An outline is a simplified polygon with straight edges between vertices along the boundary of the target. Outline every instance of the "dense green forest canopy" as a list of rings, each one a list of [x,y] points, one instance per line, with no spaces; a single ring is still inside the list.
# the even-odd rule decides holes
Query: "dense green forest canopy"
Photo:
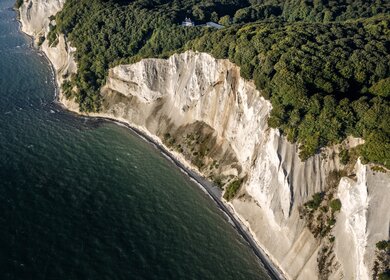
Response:
[[[172,1],[162,0],[67,0],[64,9],[55,17],[56,23],[48,37],[50,44],[56,44],[58,34],[63,33],[77,49],[76,57],[79,67],[78,73],[63,85],[66,95],[76,97],[82,111],[98,111],[101,103],[99,90],[104,83],[109,68],[122,63],[131,63],[146,57],[166,57],[173,53],[190,49],[208,52],[219,58],[227,58],[241,67],[241,73],[244,78],[252,79],[265,98],[269,99],[273,106],[269,123],[271,127],[279,128],[292,141],[300,142],[301,156],[304,160],[324,146],[341,142],[348,135],[364,138],[366,142],[359,150],[364,160],[379,163],[390,169],[390,2],[386,0],[241,0],[176,0]],[[226,28],[219,30],[202,27],[183,28],[180,24],[188,15],[197,23],[203,23],[211,20],[223,24]]]

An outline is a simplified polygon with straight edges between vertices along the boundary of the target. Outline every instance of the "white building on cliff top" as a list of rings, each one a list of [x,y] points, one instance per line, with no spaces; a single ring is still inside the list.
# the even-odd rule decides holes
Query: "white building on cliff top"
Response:
[[[182,22],[182,26],[187,26],[187,27],[191,26],[195,26],[195,23],[193,21],[192,22],[190,18],[185,18],[185,21]]]

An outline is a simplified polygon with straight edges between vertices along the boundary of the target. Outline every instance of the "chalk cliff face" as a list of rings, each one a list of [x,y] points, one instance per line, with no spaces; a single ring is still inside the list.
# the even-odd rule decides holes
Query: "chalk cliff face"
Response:
[[[326,178],[329,172],[339,168],[337,158],[331,158],[331,151],[315,156],[304,162],[299,159],[297,146],[288,142],[277,130],[268,127],[267,121],[271,108],[270,103],[262,98],[252,83],[241,78],[238,67],[226,60],[218,60],[205,53],[186,52],[174,55],[167,60],[155,59],[146,59],[132,65],[122,65],[110,70],[107,84],[102,92],[105,100],[103,110],[105,114],[144,128],[151,134],[164,138],[165,134],[169,133],[176,143],[181,143],[184,128],[196,123],[211,128],[209,132],[215,139],[208,147],[211,159],[206,159],[200,169],[204,175],[214,176],[210,171],[211,162],[216,159],[219,165],[216,173],[226,175],[227,181],[232,177],[245,178],[243,188],[231,205],[241,219],[253,232],[261,246],[265,248],[271,258],[282,267],[286,274],[292,278],[315,279],[318,242],[305,227],[304,221],[299,218],[298,208],[315,193],[326,189]],[[229,155],[229,161],[224,161],[227,151]],[[215,156],[212,151],[220,149]],[[191,161],[191,156],[186,156],[187,160]]]
[[[373,261],[375,257],[375,244],[380,240],[385,240],[390,239],[388,235],[390,224],[390,208],[389,204],[390,180],[388,173],[376,172],[369,167],[358,162],[355,167],[356,179],[351,179],[346,177],[342,178],[338,188],[338,195],[342,203],[342,208],[334,230],[336,238],[335,250],[344,269],[344,274],[351,279],[372,279],[371,272]]]
[[[49,17],[56,14],[57,12],[61,10],[66,0],[24,0],[24,4],[20,8],[20,19],[22,23],[23,31],[28,34],[33,36],[37,36],[44,35],[48,29],[50,22]]]
[[[33,42],[35,46],[38,46],[39,38],[46,37],[50,30],[50,24],[55,24],[55,22],[50,20],[49,17],[58,13],[62,8],[66,0],[25,0],[24,4],[19,8],[22,31],[34,38]],[[50,47],[48,40],[44,41],[40,48],[46,55],[53,65],[56,71],[56,77],[58,84],[61,84],[68,76],[77,71],[77,66],[73,58],[73,54],[75,51],[66,40],[66,39],[62,34],[58,39],[58,45]]]
[[[145,59],[132,65],[120,65],[110,70],[107,82],[101,93],[104,101],[102,111],[99,115],[127,122],[158,138],[184,160],[212,180],[224,185],[236,180],[242,180],[243,184],[239,193],[229,204],[243,223],[247,225],[259,244],[290,279],[316,279],[320,277],[317,266],[318,252],[322,242],[315,239],[299,215],[299,207],[315,193],[327,190],[327,178],[331,172],[343,168],[338,159],[338,147],[329,148],[304,162],[299,159],[297,145],[289,143],[277,130],[268,127],[267,121],[272,105],[263,99],[253,83],[242,78],[238,67],[226,60],[218,60],[205,53],[186,52],[174,55],[167,59]],[[330,279],[371,279],[376,241],[389,238],[390,213],[390,176],[385,173],[376,173],[358,161],[354,168],[355,178],[341,178],[337,194],[343,205],[332,233],[335,237],[334,254]],[[50,21],[48,17],[61,9],[65,0],[29,0],[20,8],[23,30],[30,35],[39,36],[47,34]],[[70,74],[76,71],[77,66],[72,57],[74,50],[61,35],[57,47],[51,49],[45,41],[41,48],[54,64],[59,84]],[[78,111],[77,104],[60,96],[60,100],[71,110]],[[355,145],[357,141],[351,140],[347,145]]]

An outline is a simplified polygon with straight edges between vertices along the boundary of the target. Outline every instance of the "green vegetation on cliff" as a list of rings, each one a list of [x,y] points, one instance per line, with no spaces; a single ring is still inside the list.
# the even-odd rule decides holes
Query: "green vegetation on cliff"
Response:
[[[242,184],[243,180],[241,179],[236,179],[228,184],[225,190],[224,195],[223,197],[228,201],[232,200],[235,197],[239,190]]]
[[[219,58],[228,58],[241,67],[241,74],[244,78],[253,79],[257,87],[262,90],[263,95],[272,102],[273,108],[269,122],[269,126],[281,129],[287,136],[290,141],[301,143],[301,157],[305,159],[317,152],[320,147],[340,142],[347,136],[363,137],[366,141],[361,152],[366,160],[381,163],[390,167],[390,105],[388,93],[383,92],[390,81],[389,29],[390,23],[390,16],[377,16],[373,18],[356,20],[339,23],[314,23],[300,22],[293,24],[284,22],[264,23],[256,23],[233,27],[206,35],[196,40],[191,48],[210,53]]]
[[[385,280],[390,279],[390,240],[383,240],[376,243],[377,250],[376,253],[376,258],[374,262],[373,273],[373,279],[375,280],[379,279],[380,280]]]
[[[77,93],[70,90],[66,94],[75,96],[83,111],[98,111],[101,103],[99,89],[104,83],[109,67],[123,63],[131,63],[146,57],[166,57],[173,53],[189,49],[208,52],[218,58],[227,58],[241,67],[241,73],[244,78],[253,79],[257,87],[273,106],[269,122],[270,126],[279,128],[291,141],[300,143],[301,157],[305,159],[317,152],[321,147],[340,142],[348,135],[364,138],[366,142],[359,151],[365,161],[376,162],[390,168],[390,6],[386,0],[352,1],[255,0],[242,1],[238,0],[199,1],[191,0],[174,1],[160,0],[113,1],[93,0],[67,0],[64,9],[56,17],[57,26],[53,27],[49,37],[54,43],[56,34],[63,32],[77,49],[78,72],[66,88],[71,89],[77,86]],[[211,20],[225,24],[226,28],[219,30],[202,27],[183,28],[179,24],[188,15],[199,24]]]

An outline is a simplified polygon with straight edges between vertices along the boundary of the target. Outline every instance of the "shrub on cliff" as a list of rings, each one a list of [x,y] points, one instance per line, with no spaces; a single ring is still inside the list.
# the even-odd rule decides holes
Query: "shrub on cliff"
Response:
[[[329,205],[334,213],[335,212],[342,210],[341,209],[342,205],[340,200],[339,199],[335,199],[331,201]]]
[[[228,201],[229,201],[234,198],[237,193],[239,190],[242,184],[242,179],[237,179],[228,184],[228,185],[225,189],[224,195],[223,197]]]
[[[390,280],[390,270],[388,271],[387,271],[383,273],[380,274],[378,278],[380,280]]]
[[[320,193],[315,193],[312,197],[312,199],[308,201],[304,204],[304,206],[313,210],[317,210],[323,200],[324,196],[324,193],[322,192],[318,192]]]
[[[390,241],[383,240],[381,241],[380,241],[376,243],[376,247],[380,250],[387,251],[385,250],[390,250]]]
[[[344,149],[342,150],[341,150],[339,154],[340,162],[345,165],[348,164],[349,160],[350,160],[350,156],[348,150]]]

